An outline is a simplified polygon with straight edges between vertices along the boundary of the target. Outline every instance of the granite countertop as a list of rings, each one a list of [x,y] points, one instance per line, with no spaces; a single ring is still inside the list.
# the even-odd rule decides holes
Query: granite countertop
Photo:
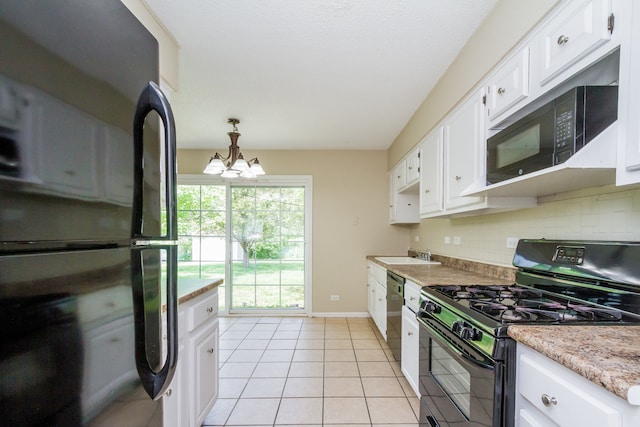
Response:
[[[178,279],[178,303],[182,304],[222,284],[224,279],[220,278],[211,278],[209,279]]]
[[[524,325],[514,325],[508,327],[508,334],[517,341],[524,344],[597,384],[634,405],[640,405],[640,326],[623,325],[611,326],[548,325],[544,326]]]
[[[577,373],[634,405],[640,405],[640,326],[624,325],[613,326],[599,325],[588,326],[572,325],[509,325],[508,334],[518,342],[524,344]],[[422,286],[429,286],[437,284],[510,284],[515,282],[515,270],[509,268],[434,256],[434,260],[442,261],[442,265],[389,265],[376,260],[374,255],[366,258]]]
[[[496,284],[512,284],[514,281],[509,270],[513,270],[512,268],[491,266],[486,264],[476,263],[465,261],[465,265],[449,265],[449,260],[442,257],[433,256],[434,261],[441,261],[442,265],[417,265],[413,264],[409,265],[387,264],[377,260],[375,256],[368,256],[367,259],[422,286],[461,284],[483,284],[487,285]],[[506,272],[502,271],[504,269],[508,270]]]

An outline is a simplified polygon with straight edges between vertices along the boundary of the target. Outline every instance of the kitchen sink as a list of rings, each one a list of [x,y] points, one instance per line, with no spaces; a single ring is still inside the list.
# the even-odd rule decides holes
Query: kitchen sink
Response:
[[[422,259],[405,256],[395,256],[393,257],[376,257],[375,259],[386,264],[391,265],[440,265],[440,262],[431,261],[427,261]]]

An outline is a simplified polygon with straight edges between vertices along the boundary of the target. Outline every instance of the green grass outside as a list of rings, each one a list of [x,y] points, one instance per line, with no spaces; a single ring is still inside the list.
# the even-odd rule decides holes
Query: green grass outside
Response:
[[[233,308],[245,309],[286,308],[299,309],[304,308],[304,265],[303,261],[295,262],[288,262],[259,260],[245,268],[240,261],[232,263],[233,289]],[[179,262],[178,274],[179,278],[192,278],[225,277],[225,262],[213,263]],[[225,286],[220,288],[219,301],[223,306]]]

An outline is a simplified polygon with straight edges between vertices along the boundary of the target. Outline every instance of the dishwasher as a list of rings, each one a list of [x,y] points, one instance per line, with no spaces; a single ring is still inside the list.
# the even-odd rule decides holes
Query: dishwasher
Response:
[[[404,292],[405,278],[387,270],[387,343],[396,361],[401,362],[402,318],[402,308],[404,304]]]

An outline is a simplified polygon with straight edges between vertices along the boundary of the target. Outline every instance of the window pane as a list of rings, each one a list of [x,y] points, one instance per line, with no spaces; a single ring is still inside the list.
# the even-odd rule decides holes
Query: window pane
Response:
[[[207,210],[220,210],[224,212],[226,204],[226,195],[225,186],[221,185],[201,185],[202,197],[202,202],[201,200],[202,209]]]
[[[304,285],[298,286],[281,286],[282,302],[282,306],[288,308],[304,308]]]
[[[200,211],[188,211],[178,210],[177,214],[178,226],[178,234],[181,235],[196,235],[196,236],[200,234]]]
[[[233,286],[238,285],[249,285],[247,284],[255,285],[256,282],[255,277],[255,264],[251,262],[244,266],[243,263],[233,262],[231,268],[232,266],[232,280]]]
[[[202,235],[215,236],[225,236],[225,211],[203,211],[201,217]]]
[[[281,308],[280,297],[280,286],[256,286],[256,307],[261,308]]]
[[[240,286],[234,283],[232,289],[232,308],[255,308],[255,286]]]
[[[293,285],[291,284],[300,285],[304,285],[304,261],[298,262],[290,262],[282,263],[282,267],[281,282],[284,285]]]

